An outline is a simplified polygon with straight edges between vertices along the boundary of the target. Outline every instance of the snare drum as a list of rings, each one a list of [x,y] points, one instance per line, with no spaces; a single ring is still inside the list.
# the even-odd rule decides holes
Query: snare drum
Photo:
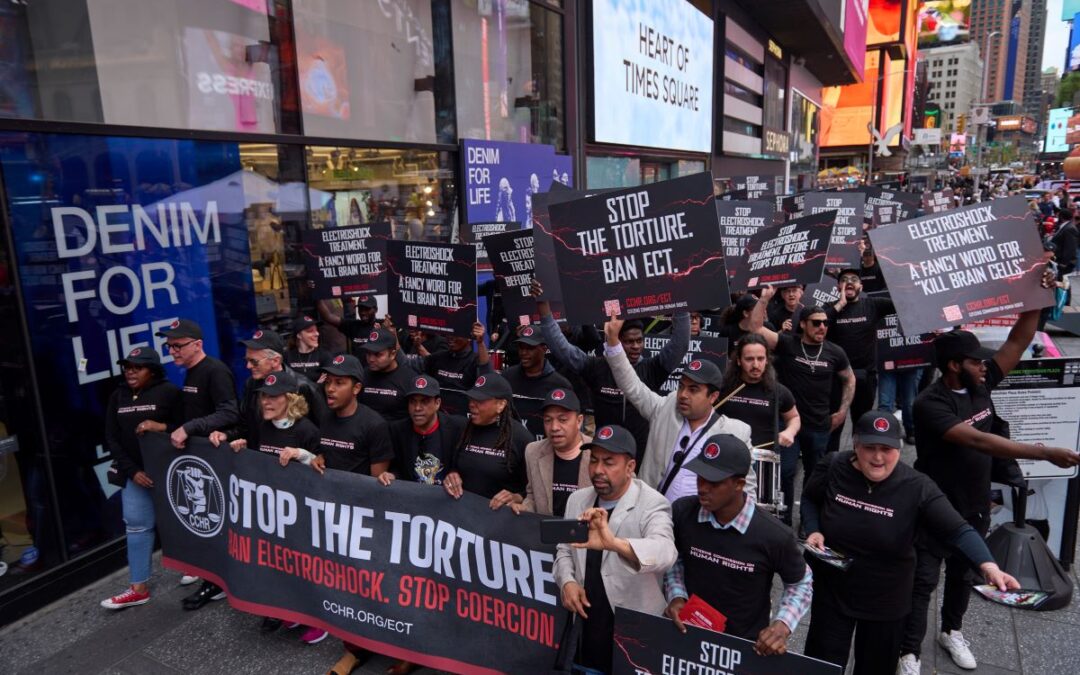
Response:
[[[781,459],[779,454],[768,449],[754,448],[752,452],[752,460],[757,479],[756,500],[758,506],[778,516],[784,509],[784,503],[781,482]]]

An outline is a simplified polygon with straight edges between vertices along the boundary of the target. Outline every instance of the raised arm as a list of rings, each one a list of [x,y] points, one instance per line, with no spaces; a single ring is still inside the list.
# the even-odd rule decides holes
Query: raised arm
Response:
[[[612,316],[605,326],[606,343],[605,348],[605,358],[610,367],[617,385],[622,391],[627,400],[634,406],[643,417],[650,420],[659,408],[665,397],[654,392],[643,383],[629,362],[618,336],[624,322]]]
[[[688,350],[691,330],[689,312],[684,311],[675,314],[672,321],[672,328],[671,337],[667,343],[661,350],[657,356],[658,361],[666,372],[670,373],[680,365]]]
[[[570,368],[574,372],[579,373],[584,369],[587,359],[587,354],[567,340],[554,318],[550,310],[550,305],[547,301],[537,300],[537,307],[540,318],[541,332],[548,348],[556,359]],[[535,297],[539,297],[542,293],[542,289],[538,280],[534,279],[531,288],[531,294]]]
[[[768,305],[775,293],[775,289],[771,286],[767,286],[761,291],[761,295],[751,312],[747,327],[748,332],[758,334],[765,338],[770,351],[775,350],[778,340],[778,334],[768,328],[764,324],[766,319],[767,309]]]

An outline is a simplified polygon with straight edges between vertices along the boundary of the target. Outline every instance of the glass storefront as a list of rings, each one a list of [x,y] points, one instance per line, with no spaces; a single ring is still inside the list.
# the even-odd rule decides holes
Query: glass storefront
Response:
[[[797,90],[792,89],[791,132],[792,137],[791,150],[791,183],[787,192],[803,191],[815,187],[818,170],[818,140],[820,108]]]
[[[697,160],[677,160],[636,155],[620,156],[599,156],[589,155],[586,160],[587,176],[587,185],[588,189],[632,187],[702,172],[707,168],[705,162]]]

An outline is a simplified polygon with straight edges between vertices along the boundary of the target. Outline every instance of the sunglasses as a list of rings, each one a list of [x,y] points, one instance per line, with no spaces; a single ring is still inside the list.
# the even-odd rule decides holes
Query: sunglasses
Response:
[[[809,319],[808,321],[813,327],[818,328],[823,326],[827,326],[829,322],[827,319]]]

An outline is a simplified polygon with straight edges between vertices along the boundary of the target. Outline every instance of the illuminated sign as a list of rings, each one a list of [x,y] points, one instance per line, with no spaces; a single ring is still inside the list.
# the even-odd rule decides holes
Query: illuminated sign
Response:
[[[769,39],[767,44],[769,52],[778,59],[783,60],[783,52],[780,46],[775,42],[771,39]]]

